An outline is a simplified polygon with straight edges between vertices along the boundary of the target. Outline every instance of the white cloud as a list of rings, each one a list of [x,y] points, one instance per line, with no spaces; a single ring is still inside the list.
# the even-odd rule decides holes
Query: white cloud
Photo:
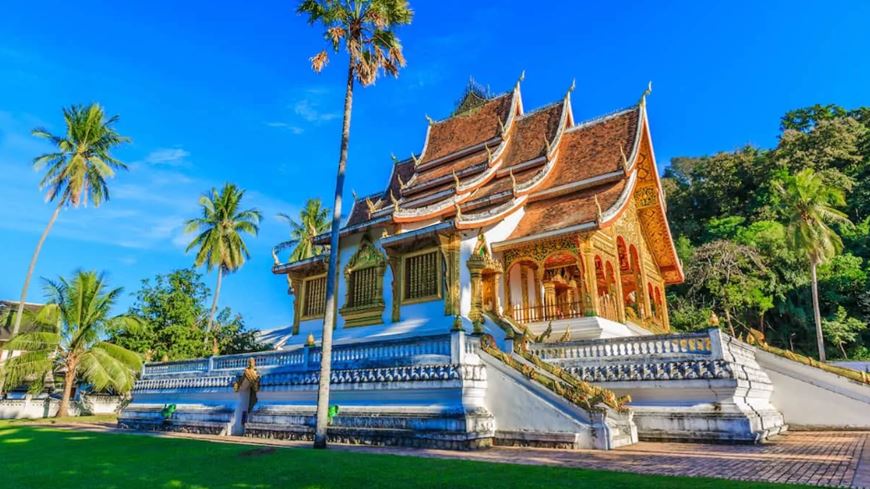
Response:
[[[265,123],[268,127],[284,129],[289,130],[292,134],[297,135],[304,133],[304,129],[298,126],[293,125],[285,122],[275,121],[271,122],[267,122]]]
[[[308,98],[297,101],[293,106],[294,113],[306,121],[312,123],[321,123],[336,119],[339,115],[338,113],[330,112],[324,112],[320,107],[318,101],[311,98]]]
[[[187,163],[186,159],[190,156],[189,152],[181,148],[160,148],[153,151],[146,156],[144,162],[156,165],[179,166],[185,165]]]

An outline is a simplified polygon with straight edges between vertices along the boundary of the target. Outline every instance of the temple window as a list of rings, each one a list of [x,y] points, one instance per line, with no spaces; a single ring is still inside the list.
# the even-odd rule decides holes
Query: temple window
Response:
[[[357,270],[349,274],[348,289],[348,296],[347,307],[357,307],[375,304],[379,297],[377,290],[379,285],[380,275],[374,266],[359,270]]]
[[[402,289],[403,297],[403,303],[421,302],[440,298],[441,284],[440,259],[438,250],[429,250],[410,254],[403,257],[403,285]]]
[[[326,297],[326,275],[309,278],[304,279],[304,297],[302,311],[303,309],[302,319],[313,319],[323,317],[325,313]]]
[[[386,266],[386,257],[366,236],[362,240],[356,253],[352,256],[344,270],[346,287],[345,304],[339,311],[345,321],[345,326],[359,326],[383,323],[382,315],[385,305],[383,298],[383,279]]]

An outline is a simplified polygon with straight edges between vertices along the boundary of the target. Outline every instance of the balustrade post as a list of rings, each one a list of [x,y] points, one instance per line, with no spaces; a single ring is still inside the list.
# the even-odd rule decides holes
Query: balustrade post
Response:
[[[213,356],[208,357],[207,372],[210,372],[214,370],[214,361],[215,357]]]
[[[725,359],[725,347],[721,330],[717,328],[711,328],[707,330],[710,340],[711,359]],[[728,360],[733,360],[733,358],[729,358]]]
[[[465,355],[465,344],[467,340],[464,330],[452,330],[450,339],[451,343],[451,364],[460,364],[464,363]]]

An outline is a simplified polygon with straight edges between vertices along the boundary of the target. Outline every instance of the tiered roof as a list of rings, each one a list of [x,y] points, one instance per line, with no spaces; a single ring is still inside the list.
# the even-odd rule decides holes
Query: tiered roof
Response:
[[[560,101],[527,113],[523,111],[520,82],[510,91],[483,101],[474,107],[440,121],[430,121],[422,154],[395,163],[387,188],[382,192],[356,199],[342,234],[354,233],[376,225],[426,223],[449,220],[456,229],[479,228],[499,221],[520,209],[524,211],[517,228],[499,247],[571,232],[601,228],[611,225],[625,208],[637,185],[639,169],[643,172],[644,185],[655,190],[654,210],[644,210],[643,217],[662,230],[660,239],[665,241],[653,250],[668,282],[682,282],[683,274],[674,249],[664,212],[664,201],[651,147],[644,98],[636,105],[614,113],[575,125],[570,102],[571,89]],[[643,145],[649,148],[640,156]]]

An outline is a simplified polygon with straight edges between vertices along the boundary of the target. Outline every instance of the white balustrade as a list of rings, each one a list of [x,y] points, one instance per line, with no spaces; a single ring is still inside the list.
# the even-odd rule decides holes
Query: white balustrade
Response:
[[[200,372],[241,370],[246,367],[249,359],[254,358],[257,368],[280,367],[292,367],[316,369],[320,362],[322,355],[320,349],[306,347],[288,351],[276,351],[245,354],[230,355],[176,362],[150,363],[143,368],[143,375],[147,377]],[[373,342],[334,346],[332,353],[333,364],[345,364],[365,361],[407,358],[423,355],[440,355],[451,356],[451,343],[449,334],[436,336],[393,340],[377,343]]]
[[[651,356],[662,357],[707,356],[714,354],[710,333],[706,332],[695,333],[643,336],[596,340],[585,340],[560,343],[541,343],[528,345],[531,351],[545,360],[592,360],[634,356],[645,357]]]

